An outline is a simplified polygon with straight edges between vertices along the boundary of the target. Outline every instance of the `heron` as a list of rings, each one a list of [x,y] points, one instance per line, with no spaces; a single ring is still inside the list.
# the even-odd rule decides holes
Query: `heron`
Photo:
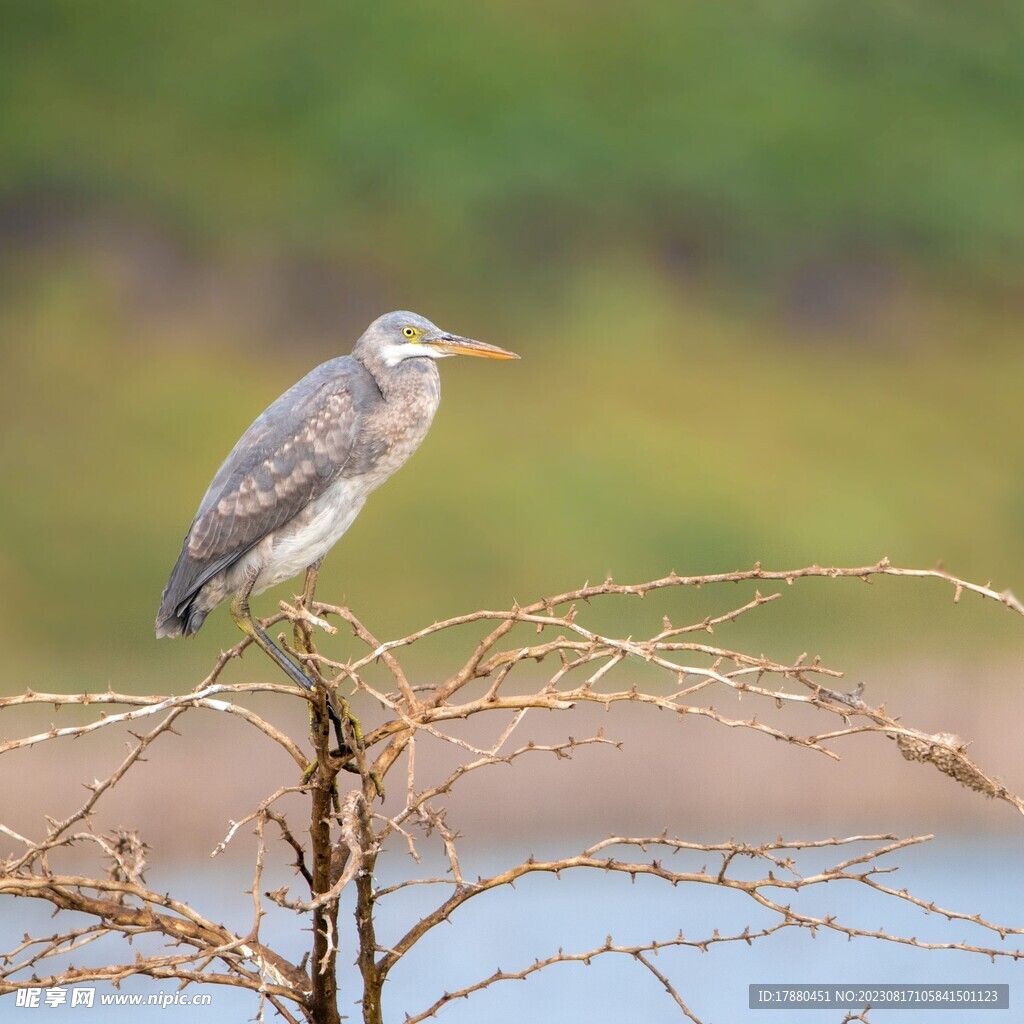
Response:
[[[449,333],[418,314],[397,310],[373,320],[349,354],[320,364],[271,404],[248,428],[220,466],[198,508],[163,592],[155,624],[157,638],[196,634],[211,611],[230,597],[231,616],[240,630],[270,656],[292,680],[307,691],[314,690],[310,678],[272,641],[251,611],[249,598],[306,570],[303,600],[311,602],[321,560],[353,523],[371,493],[398,470],[424,441],[440,402],[439,360],[456,354],[511,361],[520,356],[495,346]],[[337,713],[328,706],[336,727],[340,729]]]

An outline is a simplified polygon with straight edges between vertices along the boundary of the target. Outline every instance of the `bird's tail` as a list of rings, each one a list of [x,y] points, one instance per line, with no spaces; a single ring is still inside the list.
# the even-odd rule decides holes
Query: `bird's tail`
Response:
[[[155,623],[155,632],[157,638],[189,636],[197,632],[204,622],[208,612],[197,607],[195,597],[189,600],[187,604],[179,610],[168,604],[166,590]]]
[[[196,580],[196,566],[190,558],[184,545],[162,594],[161,601],[155,623],[156,638],[187,636],[196,633],[204,622],[209,610],[199,607],[199,596],[202,583]]]
[[[181,619],[172,613],[166,615],[162,605],[155,623],[155,633],[157,638],[171,638],[183,635],[184,631],[184,625]]]

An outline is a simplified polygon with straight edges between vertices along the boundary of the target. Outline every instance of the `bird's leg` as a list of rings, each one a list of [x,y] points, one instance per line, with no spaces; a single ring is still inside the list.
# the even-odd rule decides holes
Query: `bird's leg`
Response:
[[[308,692],[314,692],[314,684],[274,643],[253,616],[249,604],[249,598],[258,576],[258,571],[250,571],[235,596],[230,607],[232,617],[236,625],[245,635],[250,637],[295,683]],[[333,704],[330,693],[327,697],[327,712],[341,736],[341,719]]]
[[[324,558],[319,558],[306,568],[306,578],[296,604],[308,612],[313,606],[313,599],[316,595],[316,582],[319,577],[319,568],[323,562]],[[314,654],[312,627],[306,618],[301,618],[295,622],[295,646],[303,654]],[[341,706],[341,714],[351,725],[356,742],[362,744],[362,729],[357,718],[348,710],[348,701],[336,695],[337,699]],[[335,732],[338,738],[338,744],[342,751],[348,750],[348,744],[341,732],[341,723],[335,720]],[[313,708],[310,704],[309,712],[310,722],[313,715]]]
[[[312,609],[322,559],[318,559],[307,568],[303,590],[296,603],[308,612]],[[335,694],[341,717],[348,722],[354,743],[361,749],[363,745],[363,733],[360,721],[351,711],[347,701]],[[294,637],[296,648],[304,654],[313,654],[312,631],[309,622],[303,619],[294,623]],[[338,755],[350,751],[351,744],[343,737],[340,722],[333,718],[339,747]],[[302,777],[303,784],[308,783],[316,769],[318,763],[314,760],[307,768]],[[375,773],[370,774],[379,795],[383,798],[384,792],[383,785]],[[353,758],[348,758],[344,765],[345,770],[358,773],[358,769]],[[311,705],[310,712],[311,728],[315,728],[315,708]]]
[[[322,559],[318,559],[307,567],[303,590],[295,602],[299,608],[309,612],[314,600],[318,574]],[[293,627],[293,636],[296,649],[302,654],[309,655],[314,653],[312,630],[310,623],[304,618],[295,620]],[[353,730],[357,738],[361,741],[361,729],[357,720],[351,715],[346,702],[341,698],[337,698],[341,704],[341,715],[353,723]],[[348,747],[341,731],[340,723],[335,718],[335,730],[339,748],[339,754]],[[307,768],[303,776],[303,783],[308,782],[316,768],[315,759]],[[316,718],[316,707],[311,704],[309,713],[311,731],[315,730]]]
[[[307,567],[303,591],[299,599],[300,606],[307,611],[311,610],[314,601],[319,571],[323,560],[322,557]],[[339,696],[337,700],[341,705],[341,714],[349,722],[355,742],[362,748],[363,742],[363,734],[360,721],[349,709],[347,701]],[[304,620],[296,624],[295,638],[297,647],[305,653],[312,654],[312,631],[308,622]],[[338,737],[339,744],[344,748],[349,746],[339,732]],[[300,640],[299,629],[302,625],[302,637]]]
[[[293,624],[293,636],[295,648],[302,654],[311,655],[314,649],[311,625],[305,618],[297,618]],[[297,598],[296,604],[300,609],[308,611],[312,604],[320,561],[319,559],[307,568],[303,591]],[[309,722],[311,735],[316,734],[318,717],[316,705],[309,703]],[[307,784],[312,778],[318,763],[315,757],[302,774],[302,785]],[[346,745],[336,724],[335,730],[339,746]],[[335,795],[337,791],[335,783]]]

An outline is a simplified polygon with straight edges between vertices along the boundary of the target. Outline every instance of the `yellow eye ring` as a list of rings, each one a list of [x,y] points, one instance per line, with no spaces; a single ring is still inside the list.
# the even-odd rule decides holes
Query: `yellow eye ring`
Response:
[[[403,329],[403,335],[407,338],[414,338],[418,332],[412,327],[408,326]]]

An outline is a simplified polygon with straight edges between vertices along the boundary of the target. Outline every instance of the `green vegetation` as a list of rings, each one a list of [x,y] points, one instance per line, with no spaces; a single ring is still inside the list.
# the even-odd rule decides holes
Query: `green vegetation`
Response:
[[[804,0],[742,4],[650,2],[630,7],[587,3],[308,3],[287,12],[278,4],[110,0],[98,5],[42,0],[6,8],[0,66],[0,108],[6,144],[1,183],[6,190],[51,188],[144,211],[187,227],[207,243],[228,234],[324,247],[362,261],[369,247],[386,269],[444,250],[444,262],[458,279],[495,248],[528,262],[553,238],[573,248],[627,235],[651,240],[674,235],[721,250],[724,259],[772,266],[779,258],[855,243],[986,276],[1024,258],[1024,135],[1022,131],[1024,8],[1010,0],[987,0],[975,5]]]
[[[214,468],[255,413],[315,362],[346,349],[372,312],[404,306],[523,353],[516,366],[445,364],[446,399],[426,448],[372,502],[327,564],[322,592],[351,602],[382,635],[473,606],[499,606],[611,573],[622,578],[765,563],[945,562],[952,571],[1024,590],[1024,444],[1018,422],[1024,360],[1013,296],[1024,262],[1023,8],[1013,3],[651,3],[630,7],[584,3],[212,4],[114,0],[94,6],[46,1],[6,7],[0,37],[0,307],[4,332],[0,403],[0,635],[13,689],[40,675],[63,688],[116,682],[136,670],[155,686],[191,680],[234,635],[221,614],[191,643],[156,645],[149,627],[179,540]],[[906,582],[871,600],[810,585],[793,594],[796,609],[765,614],[765,642],[887,651],[899,621],[941,652],[979,629],[998,648],[1001,626]],[[278,278],[300,281],[277,308]]]

